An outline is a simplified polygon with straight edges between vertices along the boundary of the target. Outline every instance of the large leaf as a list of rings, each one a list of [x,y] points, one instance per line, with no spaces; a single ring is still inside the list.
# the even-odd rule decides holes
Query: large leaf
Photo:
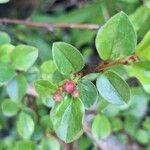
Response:
[[[83,68],[84,64],[83,58],[81,54],[76,48],[69,44],[62,42],[57,42],[53,44],[52,52],[54,61],[58,69],[62,74],[67,74],[65,75],[72,73],[78,72],[79,71]]]
[[[34,122],[32,118],[31,119],[30,115],[22,111],[19,115],[19,117],[17,121],[17,129],[18,133],[21,137],[25,139],[29,139],[33,133],[34,129]]]
[[[124,12],[120,12],[111,18],[104,26],[100,28],[97,34],[96,41],[96,47],[100,57],[104,60],[112,60],[121,59],[134,53],[137,41],[137,37],[134,29],[128,17]]]
[[[130,100],[130,90],[128,85],[120,76],[115,73],[111,71],[106,71],[106,72],[101,74],[98,78],[96,83],[97,87],[98,90],[101,96],[106,100],[111,103],[119,105],[122,105],[126,103]]]
[[[81,79],[83,80],[80,80],[78,84],[78,88],[80,92],[80,99],[81,99],[83,103],[86,108],[89,108],[96,102],[98,93],[97,94],[97,90],[95,86],[91,81],[85,79]]]
[[[56,88],[56,86],[51,83],[47,80],[37,80],[34,85],[35,85],[35,89],[39,96],[44,97],[50,96],[51,95],[55,92]]]
[[[139,43],[137,48],[136,53],[141,60],[150,60],[150,30],[145,36],[143,40]]]
[[[97,115],[94,119],[92,126],[92,132],[96,138],[101,139],[105,139],[111,132],[111,126],[109,120],[103,115]]]
[[[26,78],[22,75],[18,75],[9,82],[8,83],[6,87],[7,91],[7,92],[10,98],[14,100],[21,100],[22,97],[26,94],[27,88],[27,83]]]
[[[38,56],[38,51],[35,47],[24,45],[20,45],[18,46],[13,50],[12,55],[12,59],[13,65],[14,65],[16,69],[25,71],[31,67],[34,63],[36,60]]]
[[[7,82],[15,76],[15,74],[16,74],[14,69],[11,65],[3,63],[0,63],[0,85],[6,83]]]
[[[12,117],[12,116],[16,115],[19,109],[19,104],[12,101],[8,99],[9,100],[4,100],[2,104],[2,111],[4,115],[8,117]]]
[[[82,121],[84,113],[84,107],[81,101],[78,99],[77,99],[68,98],[64,100],[61,103],[57,103],[52,109],[50,114],[54,129],[58,137],[67,143],[69,143],[75,140],[81,136],[83,132],[82,127]]]

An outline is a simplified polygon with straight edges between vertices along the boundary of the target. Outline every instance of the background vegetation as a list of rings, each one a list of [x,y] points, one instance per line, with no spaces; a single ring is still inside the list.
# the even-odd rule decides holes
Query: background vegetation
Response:
[[[148,62],[140,71],[138,67],[131,69],[130,67],[118,66],[110,68],[121,76],[127,82],[131,89],[131,95],[130,102],[127,107],[122,107],[109,103],[99,96],[96,104],[86,111],[86,119],[87,125],[82,136],[77,140],[71,143],[67,144],[60,140],[53,131],[52,123],[49,116],[49,113],[54,103],[50,98],[42,98],[37,96],[33,88],[33,84],[37,79],[42,78],[55,81],[56,83],[68,77],[62,75],[57,72],[52,76],[51,74],[55,69],[52,63],[52,44],[57,41],[61,41],[69,43],[73,45],[80,50],[86,63],[86,69],[94,67],[101,61],[95,47],[95,38],[99,27],[100,27],[118,12],[123,11],[128,15],[137,33],[137,39],[139,44],[150,28],[150,0],[62,0],[11,0],[6,4],[4,0],[0,0],[0,107],[0,150],[33,150],[37,149],[44,150],[57,150],[61,149],[68,150],[95,150],[99,149],[108,150],[150,150],[150,92],[149,88],[150,84],[150,67]],[[11,57],[15,60],[16,72],[17,76],[14,77],[14,73],[10,66],[10,60],[8,55],[4,55],[4,51],[9,53],[14,47],[21,44],[30,45],[28,49],[21,47],[21,49],[25,49],[21,54],[17,53]],[[91,121],[97,113],[104,115],[104,118],[97,118],[96,122],[104,122],[97,127],[103,129],[99,136],[100,138],[95,138],[87,126],[91,126]],[[147,54],[149,57],[150,45],[150,40],[146,42]],[[24,63],[22,56],[29,54],[27,49],[31,52],[32,51],[31,55],[26,58]],[[87,77],[95,84],[95,76]],[[81,28],[80,24],[87,24]],[[73,27],[69,24],[77,24]],[[106,136],[105,140],[100,139]],[[18,20],[23,20],[23,22],[18,22]],[[38,49],[38,59],[36,49]],[[3,64],[7,62],[7,67]],[[49,22],[48,26],[44,24]],[[33,60],[36,60],[35,65]],[[36,22],[35,25],[31,23]],[[5,75],[4,70],[7,72]],[[47,91],[41,92],[42,94]]]

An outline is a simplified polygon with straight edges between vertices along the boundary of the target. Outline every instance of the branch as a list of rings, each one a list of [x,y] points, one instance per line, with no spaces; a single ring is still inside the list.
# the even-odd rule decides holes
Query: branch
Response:
[[[66,29],[70,28],[83,29],[94,30],[99,29],[99,25],[95,24],[54,24],[44,23],[32,22],[28,20],[24,20],[12,19],[4,18],[0,18],[0,24],[8,24],[17,25],[21,24],[19,25],[24,25],[33,27],[38,28],[44,28],[51,31],[55,29],[56,28]]]
[[[139,61],[139,57],[136,55],[132,55],[130,56],[125,59],[123,59],[111,62],[104,62],[100,63],[97,67],[92,68],[84,69],[74,75],[76,76],[83,77],[91,73],[99,73],[104,71],[105,70],[109,69],[109,68],[114,66],[117,65],[129,65],[133,63],[135,63]]]

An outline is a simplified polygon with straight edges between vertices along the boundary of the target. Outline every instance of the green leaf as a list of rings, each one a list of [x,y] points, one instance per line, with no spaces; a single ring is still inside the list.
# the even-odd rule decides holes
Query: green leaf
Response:
[[[2,111],[4,115],[8,117],[12,117],[12,116],[16,115],[19,110],[19,104],[12,101],[8,99],[6,100],[4,100],[2,104]]]
[[[56,103],[54,107],[52,109],[50,114],[54,129],[56,133],[59,138],[67,143],[69,143],[75,140],[81,136],[83,132],[82,125],[82,121],[84,113],[84,107],[82,103],[79,99],[67,98],[60,103]]]
[[[53,59],[59,71],[63,74],[69,75],[70,73],[74,73],[79,71],[84,67],[84,63],[83,58],[81,54],[76,48],[69,44],[62,42],[57,42],[53,44],[52,51]]]
[[[51,119],[49,115],[44,115],[46,116],[42,116],[40,119],[40,124],[43,128],[44,130],[50,132],[54,131]]]
[[[31,67],[35,62],[38,56],[38,51],[35,47],[24,45],[18,45],[20,46],[15,46],[17,47],[13,50],[12,55],[12,59],[13,65],[14,65],[16,69],[20,70],[25,71]]]
[[[141,86],[137,87],[135,89],[135,87],[131,89],[131,97],[129,105],[128,103],[128,108],[127,110],[126,108],[124,113],[127,115],[133,116],[134,117],[138,119],[143,118],[146,114],[148,104],[149,98],[149,94],[145,92],[143,88]]]
[[[41,146],[41,150],[60,150],[61,149],[60,146],[59,142],[53,137],[48,137],[50,138],[43,138],[41,143],[40,146]]]
[[[126,115],[125,117],[124,126],[125,130],[130,134],[128,135],[135,135],[135,131],[136,132],[135,130],[138,128],[139,122],[139,120],[129,115]]]
[[[0,47],[0,62],[4,62],[5,63],[11,62],[11,56],[10,58],[11,54],[11,53],[15,47],[11,44],[5,44],[1,46]]]
[[[16,143],[16,150],[35,150],[35,143],[31,141],[20,141]]]
[[[101,74],[98,78],[96,83],[97,87],[98,90],[100,94],[104,99],[113,104],[122,105],[126,103],[130,100],[130,90],[128,85],[120,76],[115,73],[111,71],[106,71],[106,72]]]
[[[31,119],[30,115],[22,111],[19,115],[19,117],[17,121],[17,130],[19,135],[24,139],[29,139],[33,133],[34,129],[34,122],[32,118]]]
[[[7,3],[11,0],[0,0],[0,4]]]
[[[143,128],[146,130],[150,131],[150,117],[146,117],[142,124]]]
[[[111,119],[111,127],[112,131],[117,132],[123,128],[123,124],[120,118],[115,118]]]
[[[4,84],[14,77],[16,73],[15,72],[14,68],[10,65],[8,64],[0,63],[0,85]]]
[[[112,60],[121,59],[134,53],[137,41],[137,37],[134,29],[128,17],[124,12],[120,12],[111,18],[104,26],[100,28],[97,34],[96,41],[96,47],[100,57],[104,60]]]
[[[142,144],[148,144],[149,142],[149,134],[146,130],[140,129],[138,131],[137,129],[135,136],[136,140]]]
[[[134,13],[133,12],[130,16],[130,19],[134,26],[134,27],[136,30],[138,34],[138,38],[140,39],[141,38],[146,34],[149,29],[150,31],[150,10],[148,6],[146,6],[146,2],[144,0],[144,5],[142,5],[135,10]]]
[[[99,139],[104,139],[109,136],[109,135],[111,132],[111,126],[109,120],[103,115],[97,115],[94,119],[94,120],[92,124],[92,132],[95,137]]]
[[[2,32],[0,31],[0,45],[6,44],[11,42],[11,40],[8,34],[4,32]],[[0,1],[0,3],[2,2]],[[3,0],[4,1],[4,0]],[[5,1],[6,1],[6,0]]]
[[[150,93],[150,62],[146,61],[144,62],[140,62],[132,65],[132,69],[131,67],[133,75],[139,80],[146,92]]]
[[[37,92],[39,96],[43,97],[47,97],[51,95],[55,92],[56,88],[56,86],[51,83],[47,80],[37,80],[34,84],[36,92]]]
[[[80,93],[80,98],[86,108],[89,108],[96,102],[97,98],[98,95],[97,90],[95,86],[91,81],[85,79],[81,79],[83,80],[80,80],[78,84],[78,88]]]
[[[48,96],[50,97],[42,97],[41,99],[43,104],[48,107],[51,108],[53,105],[54,107],[55,101],[53,100],[53,96]]]
[[[139,43],[137,48],[136,53],[141,60],[150,60],[150,30],[145,36],[141,42]]]
[[[22,98],[26,93],[28,84],[27,83],[26,78],[22,75],[18,75],[9,82],[8,83],[6,87],[7,92],[10,98],[14,100],[21,100]]]
[[[43,79],[46,79],[52,81],[52,75],[56,70],[56,66],[52,60],[50,60],[45,62],[41,65],[40,69],[41,75]]]

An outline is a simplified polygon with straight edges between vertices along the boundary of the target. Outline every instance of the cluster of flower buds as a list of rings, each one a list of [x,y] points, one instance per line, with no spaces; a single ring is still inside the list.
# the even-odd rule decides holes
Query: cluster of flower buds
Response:
[[[79,97],[79,92],[76,88],[76,83],[73,81],[67,81],[63,84],[62,89],[63,90],[59,90],[54,94],[53,99],[57,102],[61,101],[63,97],[62,94],[62,92],[65,92],[71,95],[72,97],[77,98]]]

